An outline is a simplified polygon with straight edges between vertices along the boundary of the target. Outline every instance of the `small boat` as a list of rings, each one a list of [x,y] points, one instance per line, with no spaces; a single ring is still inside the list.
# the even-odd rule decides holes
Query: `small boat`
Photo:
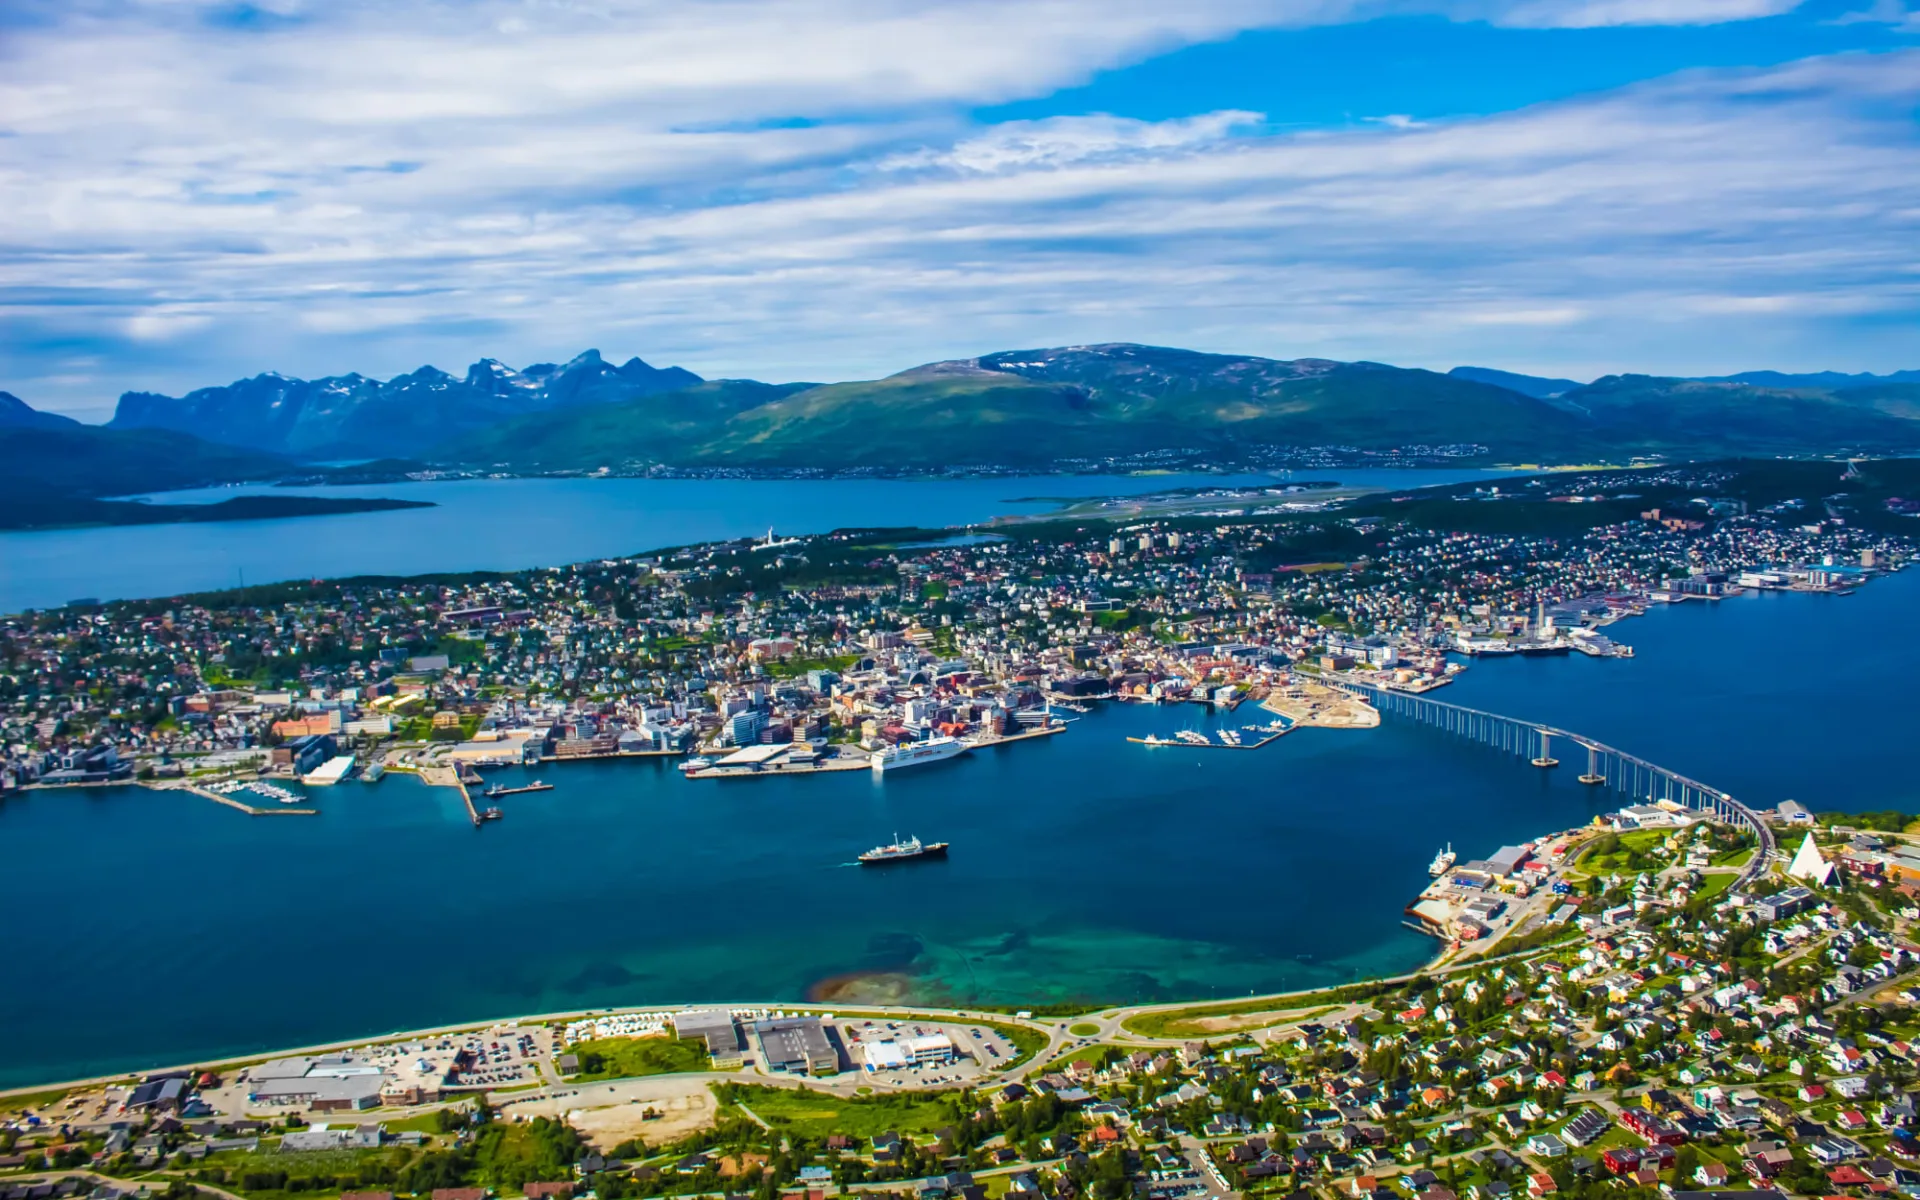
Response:
[[[690,775],[711,768],[714,764],[714,760],[699,755],[685,760],[681,765],[681,770],[685,773]]]
[[[1430,876],[1437,878],[1443,875],[1452,868],[1458,859],[1449,842],[1444,850],[1436,854],[1429,868]]]
[[[497,807],[488,807],[480,813],[480,820],[485,821],[499,820],[504,816],[503,811]]]
[[[916,837],[901,842],[896,833],[896,842],[876,847],[857,856],[862,866],[879,866],[917,860],[946,857],[949,843],[945,842],[923,843]]]

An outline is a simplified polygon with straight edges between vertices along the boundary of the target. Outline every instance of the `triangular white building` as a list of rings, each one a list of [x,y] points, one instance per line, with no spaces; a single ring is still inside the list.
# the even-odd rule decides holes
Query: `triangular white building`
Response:
[[[1827,884],[1833,871],[1832,865],[1825,860],[1815,843],[1813,832],[1809,831],[1787,869],[1787,876],[1823,886]]]

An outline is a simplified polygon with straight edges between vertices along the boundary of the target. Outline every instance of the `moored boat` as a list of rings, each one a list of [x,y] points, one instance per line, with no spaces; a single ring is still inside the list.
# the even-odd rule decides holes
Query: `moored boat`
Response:
[[[905,742],[872,753],[869,760],[872,770],[880,773],[944,760],[966,752],[970,748],[967,743],[949,736],[940,736],[921,741]]]

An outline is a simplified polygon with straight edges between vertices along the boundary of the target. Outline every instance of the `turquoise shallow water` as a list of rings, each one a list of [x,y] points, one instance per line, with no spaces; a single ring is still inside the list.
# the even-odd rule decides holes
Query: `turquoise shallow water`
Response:
[[[34,793],[0,806],[0,902],[11,915],[8,970],[0,976],[0,1026],[20,1032],[0,1059],[0,1084],[20,1084],[469,1019],[608,1004],[798,999],[849,975],[931,1000],[1002,1002],[1226,996],[1412,969],[1435,947],[1398,923],[1436,848],[1449,840],[1466,856],[1582,822],[1619,801],[1434,731],[1392,722],[1371,732],[1301,730],[1258,752],[1140,748],[1124,736],[1205,727],[1213,718],[1186,708],[1103,707],[1060,735],[874,780],[866,774],[694,784],[655,762],[554,765],[539,773],[557,788],[501,801],[507,819],[475,831],[454,797],[402,777],[316,792],[320,817],[251,819],[205,801],[131,788]],[[1764,804],[1792,795],[1818,808],[1914,807],[1905,691],[1920,652],[1892,632],[1912,625],[1920,574],[1907,574],[1845,598],[1763,596],[1657,613],[1611,630],[1640,652],[1634,661],[1536,660],[1482,663],[1439,696],[1585,731]],[[886,872],[849,866],[855,853],[896,832],[953,842],[949,861]]]

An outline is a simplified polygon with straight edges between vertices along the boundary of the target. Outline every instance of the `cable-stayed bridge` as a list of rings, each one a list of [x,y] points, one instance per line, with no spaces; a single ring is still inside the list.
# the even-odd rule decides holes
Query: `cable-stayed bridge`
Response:
[[[1364,699],[1384,715],[1405,717],[1513,755],[1544,769],[1559,766],[1555,753],[1586,753],[1585,772],[1578,777],[1583,784],[1606,787],[1642,802],[1669,801],[1749,828],[1757,835],[1760,847],[1741,876],[1742,883],[1757,874],[1778,848],[1770,826],[1757,813],[1728,794],[1635,755],[1584,736],[1547,725],[1430,699],[1424,696],[1351,680],[1322,680]]]

